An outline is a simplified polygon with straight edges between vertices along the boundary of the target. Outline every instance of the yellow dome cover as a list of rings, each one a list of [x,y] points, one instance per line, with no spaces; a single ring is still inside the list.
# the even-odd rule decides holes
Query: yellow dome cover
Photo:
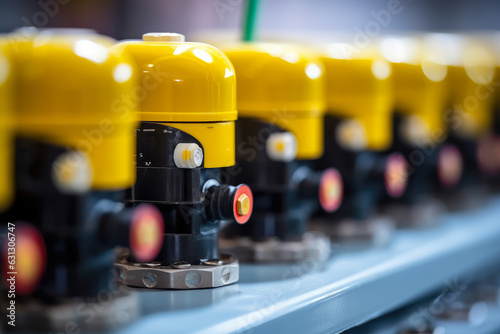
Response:
[[[128,41],[120,43],[113,49],[118,50],[124,50],[133,56],[139,70],[141,87],[139,93],[141,97],[139,103],[139,116],[141,121],[173,122],[205,122],[232,121],[237,119],[236,98],[236,81],[232,64],[222,52],[211,45],[199,43],[185,43],[182,38],[177,40],[161,38],[165,35],[183,36],[182,35],[162,33],[151,33],[144,36],[144,41]]]
[[[437,50],[448,66],[448,73],[447,82],[449,89],[449,108],[453,109],[455,116],[448,117],[455,132],[465,137],[476,138],[485,132],[490,130],[492,122],[492,111],[494,100],[494,79],[496,62],[494,53],[484,42],[473,36],[450,34],[432,34],[427,37],[427,43]]]
[[[135,104],[137,96],[132,95],[132,90],[135,85],[135,70],[129,58],[116,50],[110,50],[115,40],[85,30],[69,29],[49,29],[36,31],[31,34],[19,37],[14,32],[9,39],[15,74],[14,108],[18,131],[24,136],[36,138],[62,146],[80,150],[89,156],[92,167],[94,189],[119,189],[133,185],[135,174],[132,164],[135,146],[133,132],[136,125]]]
[[[255,117],[279,126],[293,133],[297,140],[298,144],[297,159],[314,159],[320,157],[323,151],[323,116],[324,110],[323,87],[323,69],[321,63],[315,55],[301,48],[289,45],[248,43],[244,43],[222,49],[234,65],[238,84],[237,103],[239,115],[245,117]]]
[[[446,77],[448,73],[448,68],[439,53],[420,36],[388,36],[381,39],[379,45],[380,50],[385,59],[392,64],[392,85],[395,96],[395,110],[413,117],[413,127],[419,125],[418,138],[413,135],[415,141],[432,139],[436,131],[446,131],[444,120],[444,112],[446,108]]]
[[[0,212],[10,204],[12,193],[12,181],[13,177],[12,170],[13,159],[12,154],[13,138],[11,113],[12,79],[11,61],[7,55],[6,50],[7,41],[5,36],[0,36]]]
[[[392,103],[393,99],[391,87],[391,80],[392,70],[390,65],[375,49],[358,49],[348,43],[333,43],[322,49],[321,59],[325,69],[325,94],[327,105],[327,113],[333,115],[355,120],[363,125],[367,149],[376,150],[383,150],[388,148],[392,141]]]
[[[317,57],[303,49],[289,45],[271,44],[260,44],[246,43],[240,45],[223,49],[236,69],[238,84],[237,104],[240,115],[253,116],[259,112],[268,114],[273,111],[278,110],[282,112],[308,116],[322,114],[324,109],[322,90],[323,80],[323,69]]]
[[[500,33],[498,32],[494,32],[496,33],[492,33],[488,34],[488,42],[492,44],[494,49],[496,62],[495,65],[495,73],[494,82],[499,83],[500,81]],[[498,87],[496,90],[495,97],[495,101],[497,108],[497,113],[500,113],[500,94],[498,91]]]
[[[183,35],[172,33],[148,33],[143,35],[143,41],[127,41],[118,44],[112,49],[125,52],[131,55],[139,72],[139,85],[135,88],[139,99],[138,113],[141,121],[156,122],[179,129],[195,137],[203,146],[205,168],[216,168],[232,166],[235,162],[235,141],[234,122],[237,118],[236,99],[236,80],[233,66],[224,54],[215,47],[200,43],[185,43]]]

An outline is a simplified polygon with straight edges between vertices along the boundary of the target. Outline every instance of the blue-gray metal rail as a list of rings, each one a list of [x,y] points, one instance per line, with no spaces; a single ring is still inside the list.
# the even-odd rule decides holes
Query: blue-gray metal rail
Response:
[[[341,332],[387,313],[431,292],[454,284],[454,279],[463,275],[500,265],[500,198],[489,199],[479,210],[444,215],[440,225],[424,229],[411,229],[397,231],[391,244],[384,248],[369,248],[337,254],[321,268],[310,271],[316,264],[312,262],[293,265],[242,265],[240,274],[241,280],[238,284],[211,290],[169,291],[138,290],[144,315],[132,325],[118,332],[123,333],[229,333],[250,331],[255,333],[268,332],[290,333],[294,332],[323,333]]]

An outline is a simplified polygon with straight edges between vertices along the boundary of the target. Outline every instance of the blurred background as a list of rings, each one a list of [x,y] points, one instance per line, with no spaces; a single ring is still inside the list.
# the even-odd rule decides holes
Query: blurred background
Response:
[[[302,0],[264,0],[261,5],[258,24],[259,37],[295,35],[307,36],[308,31],[336,31],[352,34],[361,32],[377,34],[402,30],[437,31],[472,30],[487,30],[500,29],[500,1],[493,0]],[[209,34],[214,30],[223,30],[225,34],[238,38],[242,24],[243,0],[52,0],[0,0],[0,32],[4,33],[21,26],[54,27],[87,27],[118,39],[139,38],[144,32],[157,31],[170,31],[184,34],[189,38],[196,36]]]

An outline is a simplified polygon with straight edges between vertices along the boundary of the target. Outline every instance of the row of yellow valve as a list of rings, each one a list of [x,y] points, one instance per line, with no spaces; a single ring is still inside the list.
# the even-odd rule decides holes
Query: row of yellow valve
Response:
[[[133,134],[138,121],[160,122],[191,134],[203,145],[205,168],[227,167],[234,164],[234,123],[238,117],[254,117],[277,125],[294,134],[297,140],[297,159],[316,159],[323,153],[323,114],[330,113],[351,119],[351,125],[338,139],[357,149],[384,150],[390,146],[392,139],[392,114],[394,110],[411,115],[406,137],[410,142],[447,133],[450,122],[460,125],[452,128],[460,135],[475,138],[491,129],[494,108],[500,96],[497,90],[500,76],[500,38],[494,34],[472,35],[431,34],[382,37],[368,46],[361,47],[348,42],[296,46],[274,43],[257,43],[218,45],[223,52],[208,44],[185,42],[183,35],[169,33],[146,33],[141,41],[126,41],[118,43],[112,39],[88,31],[24,28],[0,37],[0,207],[8,202],[12,179],[11,152],[13,135],[29,136],[84,152],[89,158],[93,173],[91,184],[92,189],[123,189],[133,184],[135,172],[132,163],[135,147]]]

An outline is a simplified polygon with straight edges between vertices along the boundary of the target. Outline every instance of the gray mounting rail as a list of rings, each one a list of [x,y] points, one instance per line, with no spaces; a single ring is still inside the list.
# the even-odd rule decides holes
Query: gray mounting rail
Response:
[[[323,267],[313,262],[283,265],[240,265],[240,282],[234,285],[216,289],[189,291],[140,291],[142,318],[118,333],[149,333],[163,331],[170,333],[231,333],[236,332],[269,333],[278,332],[282,333],[303,332],[311,333],[340,332],[380,316],[429,293],[450,286],[456,278],[468,273],[481,272],[486,268],[500,265],[500,197],[489,200],[482,208],[473,211],[445,214],[440,225],[422,229],[397,230],[392,242],[384,248],[369,247],[348,251],[337,252]]]

